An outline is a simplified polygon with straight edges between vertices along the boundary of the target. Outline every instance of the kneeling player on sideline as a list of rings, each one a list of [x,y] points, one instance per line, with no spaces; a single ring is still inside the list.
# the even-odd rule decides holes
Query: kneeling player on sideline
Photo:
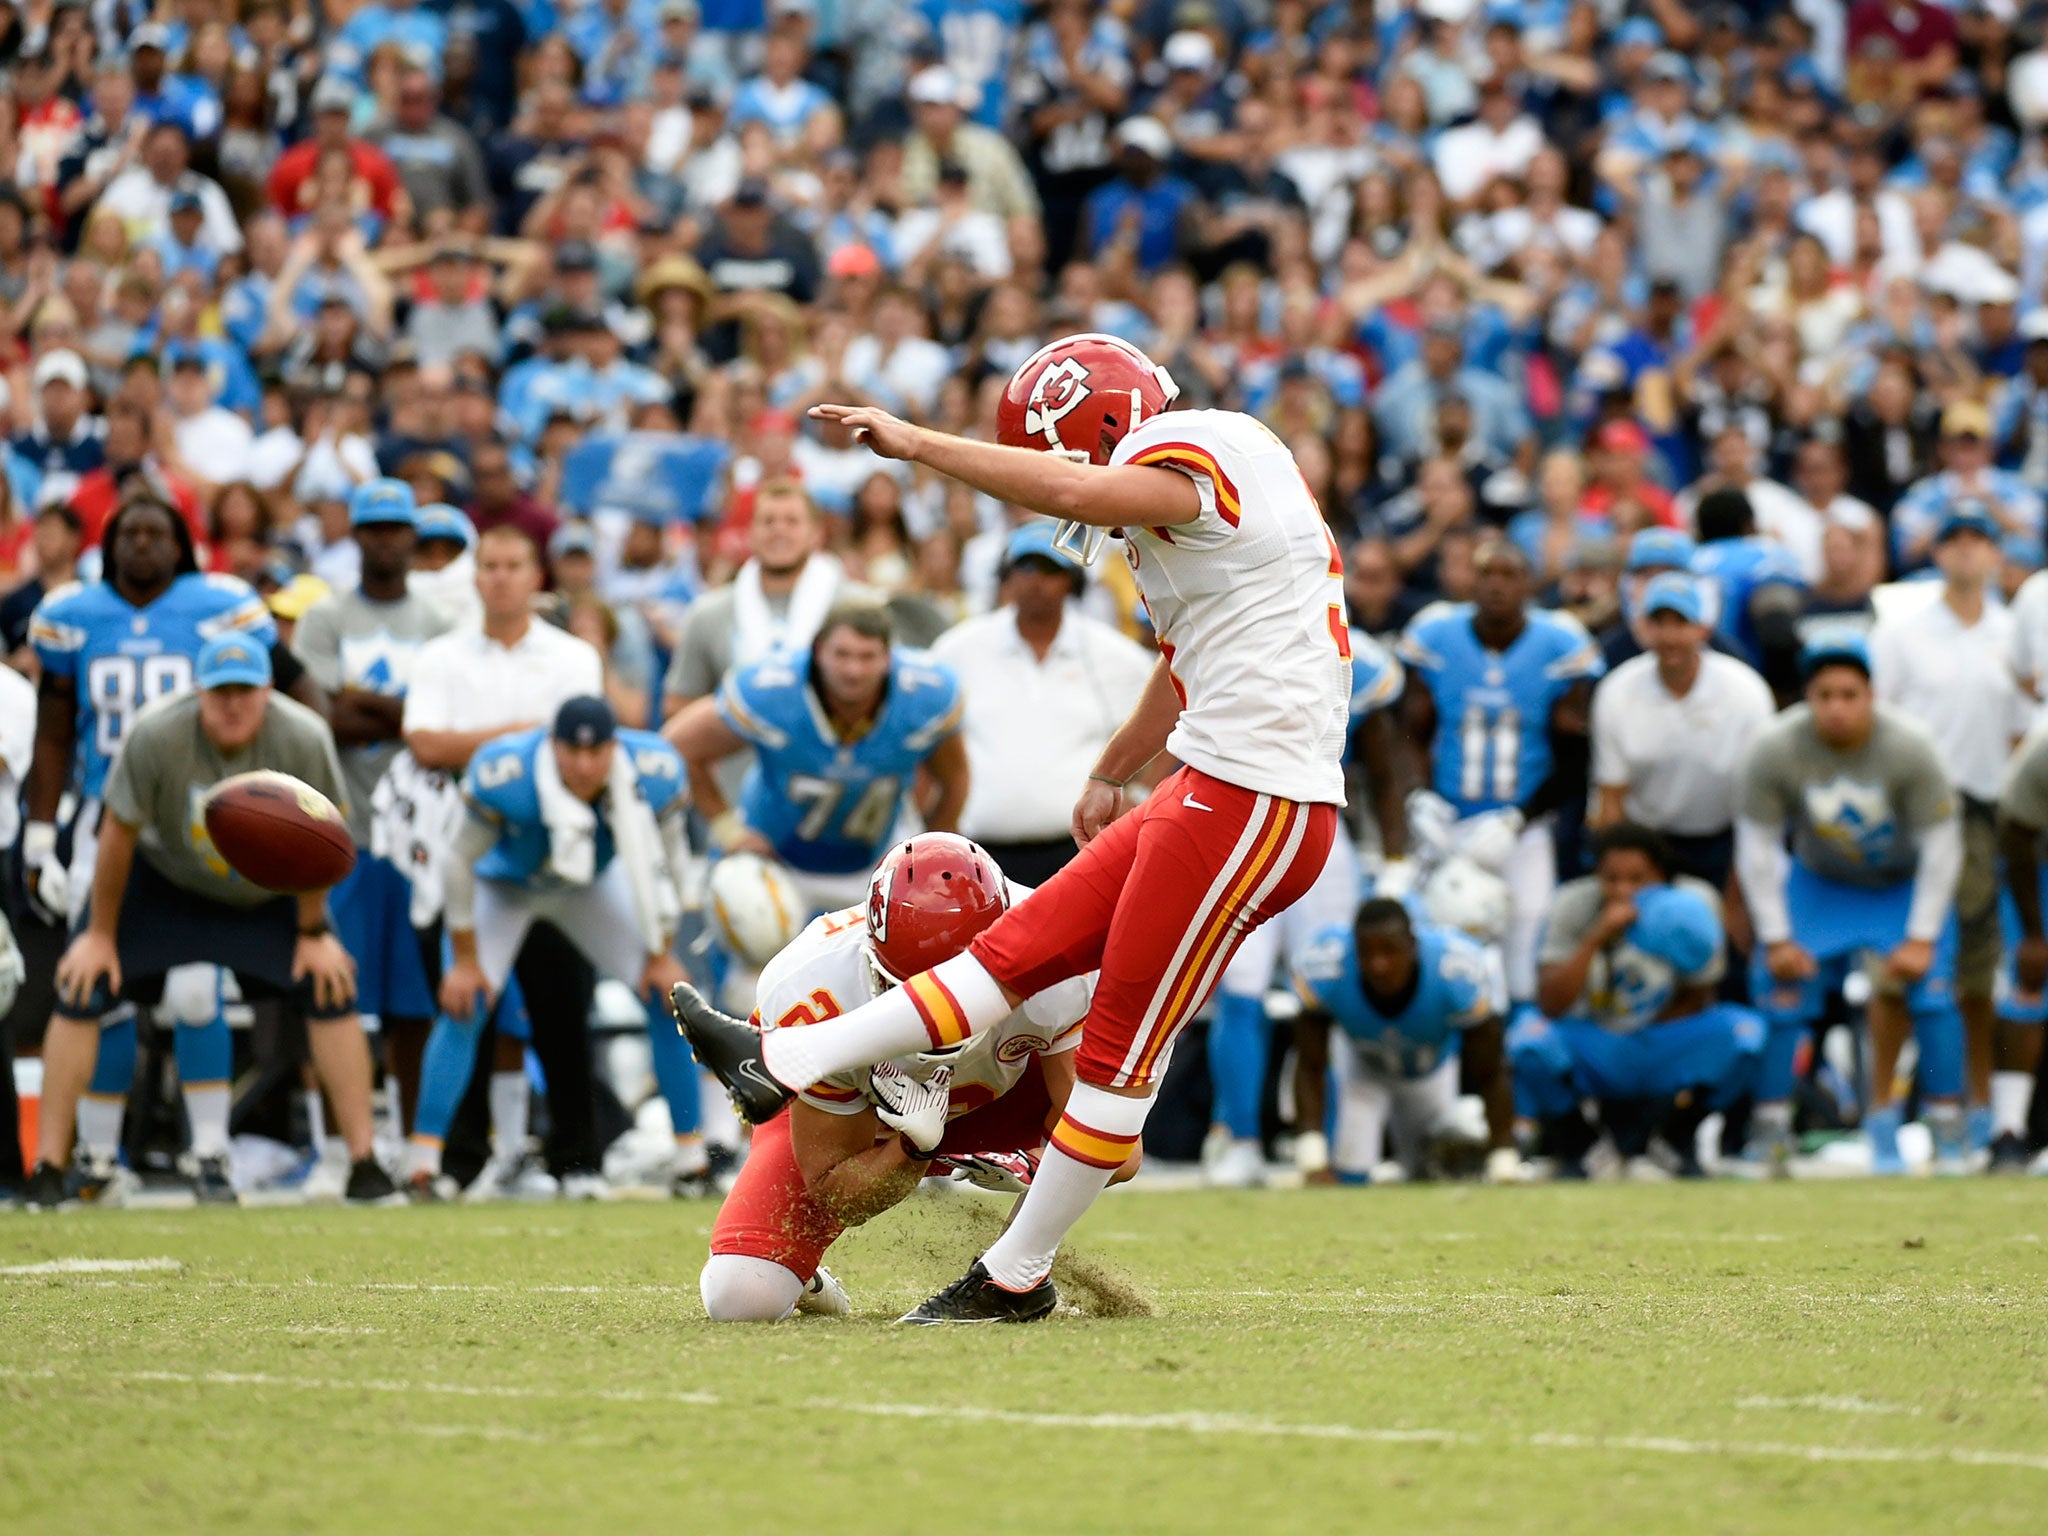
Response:
[[[207,836],[202,809],[206,791],[230,776],[263,768],[292,774],[342,806],[346,798],[331,733],[318,714],[272,693],[269,651],[256,637],[231,632],[205,642],[193,668],[197,689],[144,709],[131,723],[107,781],[104,816],[85,925],[57,966],[57,1004],[46,1045],[39,1160],[24,1197],[31,1206],[53,1208],[62,1203],[77,1101],[92,1072],[100,1027],[157,1002],[169,969],[199,961],[234,971],[246,998],[290,996],[307,1010],[311,1056],[335,1110],[353,1162],[345,1194],[358,1202],[397,1198],[396,1188],[372,1155],[371,1062],[353,1003],[353,964],[328,927],[325,892],[283,897],[257,887],[230,870]]]
[[[679,906],[674,873],[682,867],[683,764],[672,748],[651,732],[620,729],[606,700],[582,695],[562,703],[551,726],[517,731],[484,743],[471,758],[461,786],[469,813],[446,866],[444,920],[453,962],[444,970],[439,1001],[446,1017],[468,1035],[480,1031],[535,924],[549,923],[601,973],[657,1000],[688,975],[670,951]],[[572,1198],[598,1198],[605,1192],[588,1112],[555,1128],[561,1192]],[[534,1018],[534,1029],[586,1030],[585,1019]],[[588,1084],[555,1084],[564,1103],[588,1104]],[[563,1053],[566,1059],[587,1059],[587,1051]]]
[[[1430,925],[1417,929],[1404,902],[1381,896],[1362,903],[1352,924],[1325,926],[1295,961],[1297,981],[1310,1005],[1327,1013],[1341,1027],[1348,1046],[1333,1053],[1339,1091],[1334,1154],[1324,1154],[1339,1176],[1367,1176],[1382,1159],[1383,1140],[1390,1131],[1395,1157],[1410,1178],[1426,1174],[1431,1139],[1457,1105],[1463,1057],[1483,1084],[1489,1136],[1487,1176],[1491,1182],[1513,1182],[1521,1172],[1513,1143],[1513,1097],[1503,1049],[1506,985],[1498,955],[1455,930]],[[1297,1092],[1298,1140],[1323,1140],[1321,1082],[1310,1093]],[[1313,1153],[1305,1161],[1315,1179]]]
[[[1903,1112],[1892,1096],[1898,1059],[1908,1034],[1916,1039],[1926,1119],[1942,1166],[1959,1167],[1965,1153],[1963,1034],[1952,983],[1958,939],[1953,900],[1964,858],[1958,801],[1930,737],[1913,721],[1874,700],[1867,642],[1859,633],[1819,631],[1802,652],[1806,701],[1787,710],[1757,736],[1741,769],[1736,864],[1755,933],[1751,995],[1771,1028],[1744,1163],[1750,1169],[1782,1166],[1789,1139],[1795,1051],[1854,962],[1870,954],[1870,1108],[1864,1118],[1874,1174],[1903,1173],[1897,1138]]]
[[[1765,1042],[1765,1027],[1750,1009],[1713,1001],[1724,970],[1725,935],[1718,892],[1701,880],[1677,874],[1670,847],[1659,833],[1625,821],[1598,835],[1594,875],[1569,882],[1557,892],[1540,957],[1538,998],[1541,1015],[1525,1010],[1507,1036],[1519,1109],[1545,1122],[1546,1140],[1566,1177],[1576,1171],[1595,1134],[1581,1116],[1581,1101],[1592,1098],[1632,1177],[1662,1178],[1664,1170],[1645,1156],[1650,1136],[1660,1122],[1685,1171],[1697,1174],[1693,1146],[1698,1126],[1709,1112],[1726,1109],[1752,1090]]]
[[[2041,858],[2042,838],[2048,835],[2048,724],[2032,731],[2008,767],[1999,802],[1999,835],[2006,887],[2002,904],[2009,966],[1999,988],[1999,1018],[1991,1096],[1994,1123],[1990,1170],[1999,1173],[2022,1172],[2028,1167],[2028,1125],[2042,1044],[2042,1022],[2048,1015],[2048,934],[2044,934],[2043,892],[2048,876]],[[2048,1174],[2048,1155],[2034,1170]]]
[[[798,1310],[844,1314],[847,1298],[819,1261],[844,1228],[866,1222],[905,1198],[928,1173],[953,1167],[984,1187],[1022,1191],[1074,1085],[1074,1050],[1093,989],[1092,977],[1068,978],[1025,1000],[997,1025],[953,1050],[906,1055],[870,1069],[853,1069],[823,1078],[755,1132],[749,1157],[717,1218],[699,1288],[713,1321],[776,1321]],[[808,1026],[900,985],[903,980],[956,955],[1011,904],[1011,888],[984,849],[951,833],[925,833],[891,851],[872,878],[869,904],[818,917],[761,975],[757,1019],[774,1029]],[[1120,1150],[1111,1183],[1135,1174],[1141,1153]]]

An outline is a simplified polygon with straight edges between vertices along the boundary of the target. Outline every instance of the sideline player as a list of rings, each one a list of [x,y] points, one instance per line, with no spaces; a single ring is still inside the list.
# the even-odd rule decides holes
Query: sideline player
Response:
[[[829,611],[805,656],[777,655],[730,673],[714,695],[685,707],[663,730],[688,766],[692,799],[721,853],[750,851],[781,861],[813,913],[855,905],[897,826],[905,797],[921,769],[938,784],[923,820],[931,830],[953,830],[967,798],[968,771],[958,682],[951,671],[920,653],[895,648],[889,612],[877,604],[845,603]],[[716,779],[719,763],[751,748],[755,754],[736,808],[728,805]]]
[[[757,1124],[821,1078],[913,1051],[959,1045],[1006,1018],[1023,998],[1090,969],[1101,971],[1076,1062],[1077,1082],[1027,1197],[1005,1232],[963,1278],[907,1315],[915,1323],[1035,1320],[1057,1305],[1049,1273],[1059,1243],[1136,1148],[1170,1050],[1247,933],[1294,903],[1321,872],[1339,821],[1351,675],[1341,556],[1289,451],[1254,417],[1219,410],[1166,414],[1179,392],[1163,369],[1121,339],[1084,334],[1049,344],[1017,368],[998,403],[998,445],[913,427],[875,408],[819,405],[813,415],[843,423],[882,457],[918,462],[984,493],[1067,522],[1061,536],[1088,556],[1116,529],[1154,622],[1162,654],[1137,708],[1104,749],[1073,816],[1079,856],[975,939],[967,951],[846,1015],[805,1029],[759,1032],[720,1014],[687,986],[674,999],[692,1045]],[[1163,749],[1184,764],[1128,815],[1124,786]]]
[[[1074,1055],[1093,985],[1085,975],[1057,982],[957,1049],[908,1054],[871,1069],[856,1068],[821,1079],[755,1132],[747,1161],[715,1222],[699,1289],[714,1321],[775,1321],[796,1310],[845,1312],[844,1293],[819,1262],[843,1228],[866,1222],[905,1198],[928,1173],[952,1167],[990,1188],[1022,1189],[1074,1086]],[[756,1019],[769,1029],[804,1028],[899,986],[904,978],[953,957],[1003,913],[1016,893],[984,849],[951,833],[924,833],[890,851],[874,874],[867,905],[822,915],[764,969]],[[1111,1182],[1134,1174],[1141,1154],[1134,1150]]]
[[[674,885],[682,854],[682,763],[670,746],[650,732],[620,729],[607,701],[581,695],[562,704],[550,726],[518,731],[487,741],[472,754],[462,784],[469,813],[446,867],[444,922],[452,957],[438,991],[444,1019],[473,1041],[505,985],[535,923],[549,923],[604,975],[657,1000],[687,975],[670,951],[679,906]],[[605,1191],[588,1116],[555,1127],[561,1192],[569,1198],[601,1198]]]
[[[1556,860],[1549,812],[1587,793],[1591,691],[1606,667],[1599,646],[1573,616],[1531,607],[1533,581],[1527,554],[1505,536],[1488,536],[1475,553],[1474,602],[1433,604],[1412,620],[1397,648],[1413,679],[1402,704],[1410,735],[1429,772],[1429,783],[1461,818],[1450,846],[1506,879],[1512,895],[1504,958],[1510,997],[1523,1003],[1535,996],[1538,937],[1557,884]]]
[[[1272,1028],[1265,1011],[1265,996],[1284,952],[1290,966],[1323,928],[1348,923],[1360,898],[1361,865],[1348,832],[1340,823],[1328,860],[1310,890],[1275,921],[1248,934],[1223,974],[1207,1036],[1208,1059],[1215,1104],[1213,1137],[1223,1143],[1207,1174],[1210,1183],[1226,1187],[1248,1187],[1264,1182],[1264,1157],[1260,1142],[1262,1106]],[[1368,634],[1352,629],[1351,731],[1345,754],[1348,787],[1362,787],[1374,808],[1383,860],[1397,864],[1406,853],[1405,793],[1408,787],[1408,757],[1390,708],[1402,695],[1406,677],[1400,662]]]
[[[76,926],[91,891],[103,790],[117,750],[144,705],[191,688],[194,658],[209,637],[240,631],[267,649],[276,641],[276,625],[260,597],[238,578],[200,573],[188,523],[167,503],[150,493],[130,495],[108,521],[103,534],[101,580],[67,585],[49,593],[32,616],[29,633],[42,669],[34,754],[26,785],[22,861],[31,903],[51,921]],[[218,1007],[217,980],[203,973],[183,972],[166,991],[175,1016],[174,1052],[191,1130],[196,1189],[206,1199],[231,1197],[226,1179],[232,1040]],[[112,1198],[123,1175],[118,1162],[120,1131],[137,1057],[137,1029],[132,1009],[102,1029],[93,1080],[78,1110],[80,1192],[92,1198]],[[77,794],[70,865],[59,860],[56,820],[67,787]]]
[[[354,1201],[396,1200],[398,1192],[372,1154],[371,1062],[353,1003],[353,964],[328,927],[325,891],[283,897],[255,886],[228,868],[207,834],[202,809],[206,792],[231,775],[262,769],[291,773],[339,804],[347,802],[331,735],[320,716],[272,692],[269,651],[252,635],[232,633],[210,639],[195,660],[196,688],[138,714],[105,785],[106,816],[84,925],[57,968],[58,1004],[44,1045],[45,1078],[38,1164],[25,1195],[29,1205],[48,1209],[63,1203],[77,1097],[91,1075],[102,1021],[155,1003],[168,970],[197,962],[234,971],[246,997],[285,996],[305,1008],[312,1061],[333,1103],[352,1162],[346,1193]]]
[[[2042,1045],[2044,1015],[2048,1017],[2048,932],[2044,932],[2043,892],[2048,870],[2041,858],[2042,838],[2048,835],[2048,723],[2031,732],[2008,767],[1999,802],[1999,835],[2006,887],[2002,904],[2008,960],[1999,995],[1997,1051],[1992,1079],[1993,1138],[1989,1170],[1996,1173],[2020,1172],[2028,1168],[2028,1126]],[[2048,1156],[2034,1170],[2048,1174]]]
[[[1579,1111],[1583,1099],[1597,1100],[1600,1119],[1633,1178],[1661,1179],[1666,1170],[1646,1157],[1650,1136],[1661,1127],[1686,1172],[1697,1176],[1693,1134],[1709,1112],[1727,1109],[1753,1089],[1765,1042],[1765,1027],[1750,1009],[1714,1001],[1726,962],[1720,896],[1709,883],[1679,873],[1670,846],[1658,832],[1624,821],[1604,830],[1595,839],[1595,874],[1565,883],[1552,906],[1541,957],[1538,1008],[1519,1015],[1507,1038],[1519,1108],[1545,1122],[1545,1135],[1561,1169],[1574,1174],[1594,1135]]]
[[[1411,1178],[1425,1174],[1430,1140],[1458,1100],[1462,1058],[1483,1087],[1490,1146],[1486,1166],[1489,1182],[1515,1182],[1521,1164],[1513,1143],[1513,1099],[1503,1046],[1506,988],[1498,955],[1459,932],[1430,924],[1417,929],[1405,903],[1378,896],[1359,905],[1354,921],[1324,927],[1295,963],[1296,979],[1307,1000],[1335,1020],[1347,1041],[1333,1056],[1340,1091],[1331,1163],[1339,1176],[1370,1176],[1390,1131],[1394,1155]],[[1321,1082],[1297,1098],[1297,1122],[1319,1133],[1323,1119]]]
[[[1874,701],[1867,640],[1853,631],[1822,631],[1808,641],[1802,660],[1806,697],[1759,734],[1743,764],[1737,827],[1737,867],[1756,937],[1751,993],[1770,1028],[1745,1160],[1751,1167],[1782,1166],[1790,1137],[1794,1058],[1799,1044],[1857,957],[1870,953],[1871,1107],[1863,1118],[1875,1174],[1904,1172],[1897,1142],[1903,1112],[1892,1096],[1898,1057],[1909,1033],[1916,1038],[1925,1115],[1942,1166],[1957,1166],[1964,1152],[1962,1027],[1952,986],[1957,939],[1953,900],[1964,856],[1958,802],[1930,737],[1910,719]]]

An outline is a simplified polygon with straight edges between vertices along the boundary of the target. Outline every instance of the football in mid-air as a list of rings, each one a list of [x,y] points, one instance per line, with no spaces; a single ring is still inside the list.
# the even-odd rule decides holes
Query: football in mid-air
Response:
[[[327,889],[349,874],[355,860],[355,845],[340,811],[320,791],[290,775],[272,771],[254,771],[225,779],[206,796],[204,815],[207,832],[220,856],[238,873],[258,886],[282,893],[296,894]]]

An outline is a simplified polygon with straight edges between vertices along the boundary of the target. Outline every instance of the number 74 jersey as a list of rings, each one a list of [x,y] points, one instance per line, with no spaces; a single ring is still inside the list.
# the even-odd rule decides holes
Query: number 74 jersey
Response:
[[[920,763],[961,727],[960,685],[950,669],[915,650],[896,649],[879,714],[865,734],[842,741],[812,687],[807,657],[769,659],[730,674],[714,697],[722,720],[757,750],[740,796],[744,820],[773,845],[779,858],[796,870],[820,874],[864,874],[874,868],[896,827],[903,797]]]
[[[1398,656],[1429,690],[1436,710],[1432,787],[1464,816],[1520,803],[1549,776],[1552,768],[1551,715],[1558,700],[1581,680],[1598,679],[1606,669],[1600,648],[1585,628],[1571,615],[1531,608],[1520,636],[1504,651],[1489,650],[1473,628],[1473,604],[1436,603],[1415,616],[1398,645]]]
[[[30,622],[30,638],[46,675],[70,679],[76,691],[78,740],[82,767],[81,795],[90,800],[100,796],[112,760],[131,721],[143,706],[192,686],[192,663],[203,643],[217,635],[239,629],[268,649],[277,639],[275,623],[258,593],[233,576],[190,573],[178,577],[154,601],[136,608],[106,582],[70,583],[45,596]]]

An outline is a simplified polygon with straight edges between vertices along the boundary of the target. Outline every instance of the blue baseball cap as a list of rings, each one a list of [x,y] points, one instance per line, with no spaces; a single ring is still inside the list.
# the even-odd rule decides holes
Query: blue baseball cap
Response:
[[[1048,561],[1060,569],[1078,573],[1084,568],[1073,555],[1054,546],[1055,525],[1044,521],[1035,521],[1021,526],[1012,533],[1005,548],[1004,567],[1010,567],[1027,557],[1036,557]]]
[[[246,633],[232,632],[212,638],[201,647],[196,660],[194,674],[197,687],[206,690],[229,686],[267,687],[273,678],[269,649]]]
[[[1664,34],[1659,24],[1652,19],[1638,16],[1625,19],[1612,33],[1612,44],[1617,48],[1640,46],[1662,48],[1664,41]]]
[[[1937,544],[1944,543],[1953,537],[1965,533],[1973,533],[1997,543],[2003,539],[2003,530],[1983,501],[1975,498],[1965,498],[1957,501],[1947,510],[1938,527],[1935,540]]]
[[[555,739],[577,747],[595,747],[614,740],[617,728],[616,716],[606,700],[593,694],[569,698],[559,709],[555,718],[552,732]]]
[[[1702,624],[1704,620],[1704,603],[1697,584],[1689,575],[1676,571],[1666,571],[1655,576],[1647,583],[1640,600],[1639,609],[1646,617],[1661,612],[1672,612],[1691,624]]]
[[[1709,902],[1697,892],[1669,885],[1647,887],[1635,896],[1636,920],[1626,934],[1626,942],[1645,954],[1666,961],[1682,974],[1693,974],[1707,965],[1722,946],[1722,929]]]
[[[431,503],[418,509],[414,522],[420,541],[439,539],[461,543],[466,549],[474,547],[477,538],[475,526],[463,512],[447,503]]]
[[[404,482],[389,478],[378,478],[357,486],[351,494],[349,503],[351,528],[379,524],[400,524],[417,527],[417,512],[414,491]]]
[[[1658,527],[1641,529],[1632,538],[1628,547],[1626,568],[1631,573],[1654,569],[1667,568],[1680,571],[1689,570],[1697,550],[1696,543],[1690,536],[1678,530]]]
[[[1810,680],[1824,665],[1839,664],[1853,666],[1869,677],[1872,671],[1869,647],[1865,634],[1859,630],[1845,627],[1832,627],[1816,632],[1808,638],[1801,652],[1800,669],[1802,680]]]

